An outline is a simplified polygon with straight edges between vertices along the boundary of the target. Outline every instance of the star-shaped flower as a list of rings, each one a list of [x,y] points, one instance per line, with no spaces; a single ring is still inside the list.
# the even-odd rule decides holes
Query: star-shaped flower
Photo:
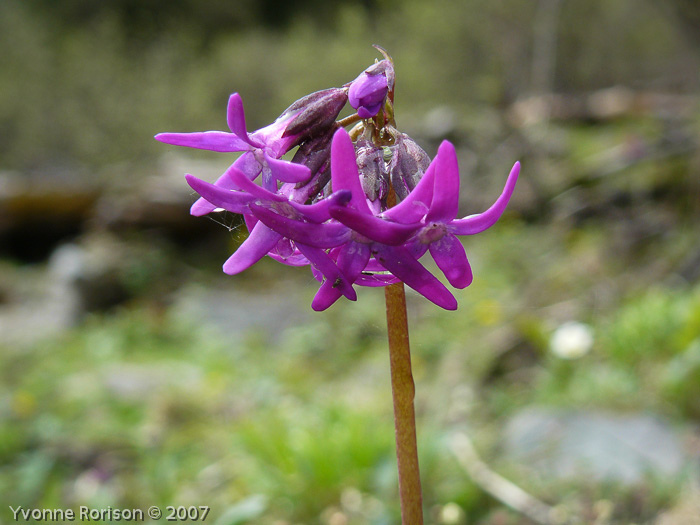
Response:
[[[395,276],[438,305],[448,309],[456,308],[456,302],[450,293],[427,276],[434,277],[410,255],[409,247],[420,256],[428,248],[433,258],[452,286],[459,288],[466,288],[472,282],[472,273],[464,248],[456,235],[469,235],[481,232],[494,225],[505,209],[515,187],[520,169],[520,164],[516,162],[510,173],[503,192],[492,206],[482,214],[457,219],[459,199],[459,169],[455,148],[449,141],[443,141],[437,155],[416,187],[403,202],[377,216],[372,215],[367,207],[355,205],[345,198],[336,198],[330,208],[331,216],[354,231],[372,241],[372,252],[375,259]]]

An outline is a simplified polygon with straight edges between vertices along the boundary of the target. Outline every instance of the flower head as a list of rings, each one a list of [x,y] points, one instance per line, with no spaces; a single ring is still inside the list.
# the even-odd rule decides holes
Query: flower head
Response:
[[[458,219],[459,171],[455,147],[445,140],[432,161],[413,139],[395,129],[392,107],[394,76],[392,60],[380,49],[386,58],[374,64],[344,88],[331,88],[303,97],[286,109],[274,123],[251,133],[247,130],[241,97],[234,93],[229,100],[227,118],[230,132],[166,133],[155,136],[161,142],[222,152],[243,152],[213,185],[189,174],[186,182],[201,196],[190,212],[200,216],[220,208],[243,215],[250,234],[224,265],[224,272],[231,274],[242,272],[266,255],[290,266],[310,265],[321,286],[311,305],[316,310],[324,310],[342,296],[355,301],[355,286],[384,286],[401,281],[437,305],[447,309],[457,309],[457,302],[448,288],[418,261],[428,251],[451,285],[462,289],[473,281],[470,265],[458,236],[476,234],[492,226],[502,214],[512,194],[521,167],[515,163],[501,195],[485,213]],[[353,121],[362,120],[349,134],[336,118],[347,100],[358,112]],[[299,146],[291,161],[280,158],[295,146]],[[254,182],[262,174],[260,183]]]

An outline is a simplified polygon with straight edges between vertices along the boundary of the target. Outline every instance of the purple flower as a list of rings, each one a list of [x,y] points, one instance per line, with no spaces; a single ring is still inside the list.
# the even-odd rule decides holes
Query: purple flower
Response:
[[[437,155],[416,187],[405,201],[377,216],[372,215],[367,207],[355,206],[345,198],[336,198],[330,209],[331,217],[373,242],[372,253],[375,259],[395,276],[438,305],[448,309],[456,309],[456,302],[450,293],[427,276],[427,270],[409,256],[411,252],[422,255],[426,247],[452,286],[463,289],[472,282],[472,273],[463,246],[455,235],[469,235],[481,232],[494,225],[505,209],[514,189],[520,170],[520,164],[516,163],[511,171],[502,194],[488,210],[481,214],[457,219],[459,194],[459,168],[454,146],[445,140],[441,145]],[[333,141],[339,140],[340,130]]]
[[[520,163],[516,162],[510,173],[502,193],[493,205],[483,213],[463,218],[457,219],[460,183],[457,156],[453,145],[445,140],[439,148],[436,160],[433,197],[429,210],[422,221],[423,227],[415,234],[415,242],[428,246],[432,257],[451,285],[457,288],[466,288],[472,281],[472,272],[463,246],[456,235],[470,235],[483,232],[497,222],[505,209],[514,190],[520,170]]]
[[[343,239],[339,235],[347,234],[348,229],[340,224],[326,225],[322,229],[320,224],[330,218],[328,210],[330,201],[323,201],[309,205],[301,204],[278,192],[272,192],[249,180],[245,174],[232,165],[224,174],[237,189],[229,190],[221,185],[211,184],[191,175],[186,175],[187,182],[209,205],[245,215],[250,234],[237,250],[224,264],[224,272],[233,275],[246,269],[268,254],[275,255],[277,260],[284,262],[294,256],[290,261],[291,265],[309,264],[308,250],[301,249],[300,244],[316,248],[341,244]],[[296,245],[292,246],[284,240],[285,225],[294,220],[303,220],[310,226],[295,233]],[[259,222],[259,215],[270,219],[265,222]],[[313,252],[312,257],[317,259],[321,256]]]
[[[359,75],[350,85],[348,93],[348,99],[351,106],[357,110],[359,116],[364,119],[368,119],[374,117],[380,110],[388,93],[389,88],[386,70],[392,67],[388,60],[383,60],[369,68]]]
[[[312,176],[309,168],[302,164],[278,159],[293,147],[316,134],[322,133],[332,127],[337,116],[347,100],[346,90],[339,88],[333,88],[311,94],[297,101],[281,114],[275,122],[252,133],[248,134],[242,100],[238,93],[232,94],[229,98],[227,110],[227,122],[231,132],[212,131],[189,133],[163,133],[156,135],[156,139],[164,143],[222,152],[244,152],[232,165],[243,173],[252,181],[262,172],[263,186],[272,192],[277,190],[278,181],[296,183],[307,181]],[[214,211],[215,207],[204,199],[198,199],[191,208],[191,214],[198,216]],[[214,184],[229,190],[239,189],[225,172]]]
[[[463,288],[472,282],[472,271],[458,235],[470,235],[486,230],[500,218],[511,196],[521,167],[515,163],[500,197],[485,213],[457,219],[459,194],[459,169],[454,145],[443,141],[433,162],[411,138],[395,129],[393,119],[393,64],[382,49],[386,59],[373,65],[347,86],[312,93],[289,106],[274,123],[249,134],[240,96],[234,93],[229,99],[227,117],[230,132],[166,133],[155,136],[161,142],[215,151],[243,153],[213,185],[189,174],[185,180],[201,197],[192,207],[191,214],[202,215],[218,208],[242,214],[250,235],[224,264],[224,273],[237,274],[267,255],[284,264],[295,266],[311,265],[313,276],[322,283],[312,303],[313,310],[325,310],[342,296],[355,301],[355,286],[384,286],[401,281],[437,305],[454,311],[458,303],[447,287],[418,261],[428,250],[452,287]],[[357,143],[335,119],[348,99],[363,120],[353,132]],[[279,157],[299,145],[291,161]],[[387,210],[391,194],[401,202]],[[260,184],[254,181],[262,173]]]

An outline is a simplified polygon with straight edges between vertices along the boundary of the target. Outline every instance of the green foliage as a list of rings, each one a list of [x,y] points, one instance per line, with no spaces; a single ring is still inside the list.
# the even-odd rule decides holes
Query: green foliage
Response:
[[[691,291],[677,291],[658,287],[647,291],[629,300],[611,315],[596,319],[596,343],[592,354],[579,360],[568,362],[552,357],[548,359],[548,366],[539,377],[534,396],[538,402],[563,406],[584,406],[610,409],[633,410],[641,408],[664,413],[673,418],[697,418],[700,414],[698,402],[700,371],[700,324],[698,320],[698,289]]]
[[[128,163],[127,173],[139,174],[144,160],[152,161],[165,150],[148,138],[163,130],[223,129],[226,98],[234,90],[243,94],[250,124],[258,127],[274,119],[289,103],[308,92],[348,82],[377,56],[370,44],[380,43],[394,55],[398,73],[396,113],[408,125],[440,102],[460,109],[478,104],[496,105],[531,91],[532,50],[535,33],[536,4],[511,0],[503,2],[373,2],[333,4],[311,0],[298,4],[274,2],[149,2],[138,6],[129,0],[104,4],[82,1],[59,2],[7,0],[0,7],[0,123],[2,168],[23,169],[62,168],[100,170],[111,165]],[[677,70],[692,70],[691,57],[670,18],[664,18],[650,5],[627,0],[613,4],[602,1],[564,4],[559,22],[555,89],[575,92],[618,84],[635,85],[652,78],[657,88],[691,82],[673,76]]]
[[[213,519],[226,523],[268,523],[287,518],[302,523],[326,523],[332,513],[341,513],[356,524],[394,523],[398,514],[390,400],[381,290],[362,290],[358,303],[342,302],[303,325],[288,327],[273,347],[252,334],[227,343],[224,334],[159,310],[139,307],[89,319],[82,327],[57,340],[20,351],[7,348],[0,361],[0,496],[5,504],[56,507],[78,504],[143,508],[153,504],[210,504]],[[561,280],[562,261],[597,247],[592,232],[570,237],[512,222],[490,236],[471,241],[468,247],[478,280],[464,293],[458,313],[438,311],[410,295],[421,463],[427,512],[437,524],[445,506],[471,521],[497,519],[499,505],[474,484],[454,460],[448,446],[450,429],[467,427],[484,457],[498,470],[551,501],[558,501],[576,515],[611,493],[620,494],[614,508],[618,522],[654,514],[673,500],[673,480],[651,480],[646,488],[626,493],[577,480],[569,486],[531,485],[521,472],[498,456],[500,419],[530,404],[627,410],[649,410],[679,420],[698,417],[700,291],[656,286],[603,311],[592,310],[586,319],[596,336],[592,352],[576,361],[565,361],[550,354],[547,341],[552,325],[543,307],[581,286],[575,275]],[[527,264],[507,253],[520,242],[541,247]],[[529,286],[512,289],[517,273]]]

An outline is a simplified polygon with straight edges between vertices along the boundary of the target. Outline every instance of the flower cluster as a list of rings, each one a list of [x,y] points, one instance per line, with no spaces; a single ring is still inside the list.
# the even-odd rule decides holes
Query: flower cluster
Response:
[[[236,93],[229,98],[227,117],[230,132],[164,133],[155,136],[159,142],[221,152],[244,152],[214,184],[186,174],[187,183],[202,197],[193,204],[191,214],[202,215],[222,209],[243,215],[250,235],[222,267],[227,274],[241,273],[266,255],[284,264],[295,266],[309,265],[321,285],[311,305],[314,310],[325,310],[342,296],[356,301],[354,286],[384,286],[401,281],[437,305],[454,311],[458,303],[447,287],[418,261],[428,251],[452,287],[465,288],[473,281],[470,265],[458,236],[482,232],[498,221],[512,194],[521,166],[514,164],[501,195],[490,208],[481,214],[458,218],[460,176],[455,148],[449,141],[442,142],[433,161],[409,136],[396,130],[393,115],[394,73],[392,61],[380,48],[385,57],[359,75],[356,80],[340,88],[332,88],[307,95],[287,108],[274,123],[252,133],[247,130],[241,97]],[[358,112],[340,122],[336,119],[347,102]],[[291,161],[281,157],[297,146]],[[354,125],[349,133],[344,127]]]

